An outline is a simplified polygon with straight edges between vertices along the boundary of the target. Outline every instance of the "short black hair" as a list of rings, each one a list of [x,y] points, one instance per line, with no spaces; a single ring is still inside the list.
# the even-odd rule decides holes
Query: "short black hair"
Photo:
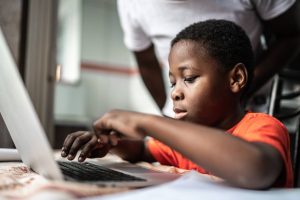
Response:
[[[245,32],[241,27],[230,21],[224,20],[220,20],[212,19],[192,24],[181,31],[177,34],[175,38],[171,41],[171,48],[178,42],[184,40],[189,40],[197,42],[206,50],[208,54],[218,61],[220,65],[226,70],[230,70],[238,63],[243,63],[247,69],[248,75],[248,82],[246,86],[246,91],[248,88],[253,76],[254,56],[250,40]]]

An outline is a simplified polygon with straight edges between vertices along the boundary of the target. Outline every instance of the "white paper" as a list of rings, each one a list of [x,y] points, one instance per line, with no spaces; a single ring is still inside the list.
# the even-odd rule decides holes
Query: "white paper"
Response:
[[[17,150],[17,149],[4,148],[0,148],[0,161],[17,161],[21,160],[20,156]]]
[[[275,189],[262,191],[256,190],[251,190],[243,189],[232,187],[223,183],[219,183],[212,180],[196,172],[192,171],[184,175],[180,178],[174,181],[158,186],[135,190],[123,193],[117,194],[107,195],[89,198],[85,198],[85,200],[120,200],[151,200],[155,199],[172,200],[200,200],[198,199],[207,200],[231,200],[236,199],[251,200],[255,199],[274,200],[300,200],[300,189]]]

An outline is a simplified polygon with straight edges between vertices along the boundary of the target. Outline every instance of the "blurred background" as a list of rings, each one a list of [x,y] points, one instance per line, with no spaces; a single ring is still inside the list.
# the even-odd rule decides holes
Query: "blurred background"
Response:
[[[117,11],[116,0],[0,0],[0,25],[32,100],[50,141],[54,148],[60,148],[65,136],[70,132],[90,129],[92,122],[107,111],[116,108],[159,114],[159,110],[143,84],[133,57],[124,45],[122,32]],[[0,147],[14,147],[1,117],[0,120]]]

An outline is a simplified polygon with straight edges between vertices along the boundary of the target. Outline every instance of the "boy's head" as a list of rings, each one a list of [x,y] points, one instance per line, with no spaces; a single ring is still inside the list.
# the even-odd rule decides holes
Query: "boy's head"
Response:
[[[172,97],[174,104],[174,110],[176,114],[176,118],[214,126],[218,126],[221,122],[230,112],[234,113],[241,96],[249,86],[248,86],[252,77],[254,58],[250,41],[245,32],[238,26],[232,22],[224,20],[209,20],[193,24],[187,27],[177,34],[171,43],[171,50],[169,55],[170,73],[170,80],[173,88],[172,93]]]

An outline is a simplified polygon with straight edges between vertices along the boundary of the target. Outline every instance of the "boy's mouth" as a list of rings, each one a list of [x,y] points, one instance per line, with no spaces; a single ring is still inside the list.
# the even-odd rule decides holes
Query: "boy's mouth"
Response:
[[[172,109],[174,110],[175,114],[174,118],[177,119],[182,119],[187,115],[187,111],[185,110],[184,110],[177,108]]]

